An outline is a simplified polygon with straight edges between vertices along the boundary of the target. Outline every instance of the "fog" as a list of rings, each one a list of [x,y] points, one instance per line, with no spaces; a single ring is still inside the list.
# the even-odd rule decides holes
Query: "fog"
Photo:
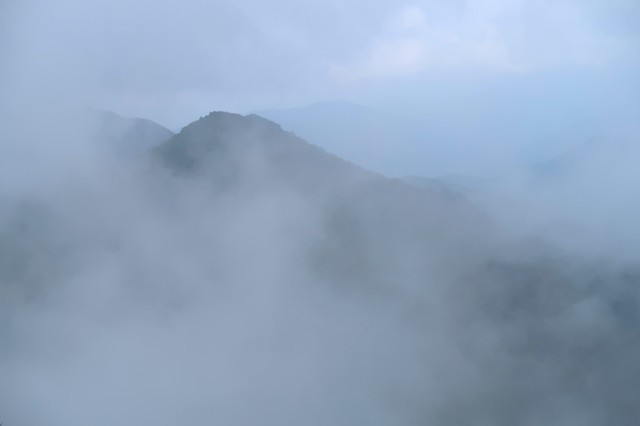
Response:
[[[392,2],[233,2],[68,2],[53,5],[38,1],[0,4],[0,421],[5,426],[138,424],[143,425],[551,425],[635,425],[640,414],[640,263],[637,76],[638,8],[633,2],[520,1],[418,2],[398,6]],[[306,121],[220,112],[274,110],[339,98],[369,106],[366,115],[354,117],[339,103],[325,103],[320,114],[304,116]],[[337,110],[343,124],[329,120]]]

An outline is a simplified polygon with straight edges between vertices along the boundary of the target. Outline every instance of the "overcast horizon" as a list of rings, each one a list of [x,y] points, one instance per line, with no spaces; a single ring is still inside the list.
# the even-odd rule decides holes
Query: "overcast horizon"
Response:
[[[608,94],[617,97],[638,93],[638,83],[634,76],[640,65],[639,35],[640,4],[631,0],[601,1],[561,1],[503,0],[396,2],[386,1],[314,2],[299,3],[285,0],[266,3],[254,1],[232,2],[134,0],[123,5],[107,1],[85,2],[69,0],[48,7],[46,2],[36,0],[17,3],[2,3],[5,82],[27,75],[42,84],[55,82],[59,91],[68,91],[80,101],[127,115],[147,117],[175,129],[212,110],[247,111],[301,106],[321,101],[342,100],[378,107],[394,105],[416,108],[442,93],[463,98],[491,89],[516,90],[511,96],[524,99],[534,90],[544,98],[552,91],[583,92],[576,102],[601,99]],[[571,113],[571,104],[563,106]]]

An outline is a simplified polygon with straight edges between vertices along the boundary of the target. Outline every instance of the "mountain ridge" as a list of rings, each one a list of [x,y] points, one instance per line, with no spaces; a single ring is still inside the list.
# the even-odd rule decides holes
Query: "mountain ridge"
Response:
[[[127,157],[138,157],[148,150],[153,148],[172,137],[175,133],[163,126],[149,119],[136,117],[126,117],[112,111],[96,109],[89,109],[85,113],[93,131],[93,137],[99,143],[114,151],[117,155]]]

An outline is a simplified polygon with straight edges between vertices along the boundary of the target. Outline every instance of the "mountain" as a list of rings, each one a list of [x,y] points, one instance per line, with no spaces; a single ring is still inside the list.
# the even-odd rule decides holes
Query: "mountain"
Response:
[[[323,257],[324,266],[318,269],[324,274],[330,274],[332,282],[380,283],[381,278],[391,279],[384,270],[387,263],[403,262],[396,253],[388,252],[386,248],[372,257],[369,247],[383,247],[386,242],[401,241],[414,247],[415,252],[425,254],[423,267],[437,259],[444,264],[485,244],[491,244],[490,222],[461,198],[447,191],[415,187],[397,179],[391,179],[366,170],[339,158],[281,128],[278,124],[256,115],[245,116],[223,112],[214,112],[181,129],[179,133],[152,151],[153,156],[159,165],[181,178],[208,182],[213,193],[244,193],[276,196],[284,192],[296,197],[303,203],[310,206],[326,226],[324,239],[313,249]],[[464,242],[471,237],[478,243],[475,247]],[[345,275],[342,267],[352,268],[356,265],[360,266]],[[385,252],[384,260],[375,258]],[[386,287],[390,288],[392,282],[387,280]]]
[[[538,240],[513,237],[470,202],[429,180],[424,189],[371,172],[340,159],[260,116],[212,112],[142,155],[144,160],[81,170],[70,178],[53,181],[41,191],[4,193],[0,201],[0,342],[0,372],[10,380],[0,382],[2,418],[31,420],[32,406],[43,407],[38,417],[59,424],[123,416],[129,423],[234,424],[262,424],[475,425],[590,424],[635,425],[640,414],[637,399],[639,385],[640,268],[636,264],[574,256]],[[115,402],[105,408],[105,394]]]
[[[369,176],[373,174],[348,163],[316,146],[308,143],[293,134],[285,131],[277,124],[256,115],[243,116],[238,114],[222,112],[214,112],[183,128],[179,133],[156,148],[154,152],[165,165],[174,171],[180,173],[194,172],[207,167],[219,175],[225,172],[232,174],[238,172],[231,169],[245,167],[242,171],[249,172],[248,167],[256,168],[251,173],[258,171],[269,172],[276,178],[286,181],[299,183],[310,180],[320,186],[323,180],[337,180],[357,176]],[[243,164],[244,160],[258,162],[255,164]]]
[[[130,158],[139,156],[146,151],[157,146],[168,139],[175,134],[170,130],[148,119],[140,118],[123,117],[113,112],[98,110],[91,110],[86,113],[86,120],[89,124],[94,138],[96,142],[107,147],[118,155]]]
[[[411,199],[424,200],[426,204],[441,205],[447,208],[457,208],[465,203],[440,188],[417,188],[398,179],[388,178],[344,160],[282,128],[279,124],[253,114],[245,116],[224,112],[213,112],[187,126],[169,140],[152,150],[153,156],[165,167],[179,175],[208,175],[213,178],[212,182],[222,182],[231,183],[235,178],[238,184],[250,181],[255,184],[285,187],[306,194],[338,194],[346,191],[381,190],[379,194],[371,195],[382,199],[392,193],[403,194],[407,201]],[[474,210],[465,205],[466,210]]]

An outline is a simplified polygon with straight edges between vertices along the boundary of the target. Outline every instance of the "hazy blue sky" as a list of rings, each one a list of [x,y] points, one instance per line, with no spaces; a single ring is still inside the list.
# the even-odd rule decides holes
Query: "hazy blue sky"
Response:
[[[418,104],[433,91],[434,85],[446,93],[461,88],[482,89],[484,83],[519,81],[519,87],[537,89],[541,75],[558,86],[580,74],[587,88],[599,83],[603,89],[614,81],[627,92],[639,60],[640,2],[633,0],[443,0],[404,2],[383,0],[235,1],[132,0],[127,2],[66,0],[56,3],[37,1],[3,2],[2,43],[3,70],[33,90],[33,82],[94,104],[132,115],[146,116],[175,128],[215,108],[240,111],[299,105],[327,99],[344,99],[376,105],[392,103]]]

